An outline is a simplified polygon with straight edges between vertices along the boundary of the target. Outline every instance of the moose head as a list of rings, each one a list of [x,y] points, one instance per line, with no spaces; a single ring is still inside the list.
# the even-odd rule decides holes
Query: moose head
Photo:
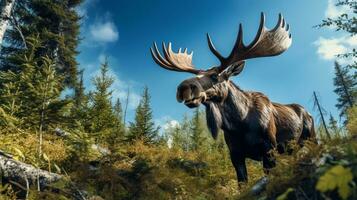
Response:
[[[176,54],[173,50],[170,42],[167,47],[164,42],[162,46],[164,58],[160,53],[156,44],[150,49],[154,61],[160,66],[168,70],[183,72],[188,72],[196,75],[195,77],[184,80],[177,88],[177,99],[179,103],[184,102],[184,104],[190,108],[197,107],[202,103],[204,104],[211,101],[215,102],[224,100],[227,94],[226,84],[231,76],[235,76],[241,73],[244,67],[246,59],[279,55],[283,52],[288,49],[292,41],[291,36],[289,33],[289,26],[285,21],[281,14],[279,14],[279,19],[277,24],[274,29],[268,30],[265,26],[265,17],[264,13],[261,13],[260,25],[255,39],[247,46],[243,44],[243,29],[240,23],[237,39],[233,48],[228,57],[223,57],[216,49],[208,33],[207,35],[208,45],[212,53],[217,57],[220,62],[220,66],[214,66],[207,70],[197,70],[192,63],[192,59],[193,51],[189,55],[186,48],[182,53],[181,47]]]

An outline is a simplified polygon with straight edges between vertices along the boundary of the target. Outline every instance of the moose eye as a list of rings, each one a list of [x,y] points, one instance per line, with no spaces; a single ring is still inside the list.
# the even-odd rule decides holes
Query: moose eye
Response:
[[[211,78],[214,82],[218,82],[218,78],[217,74],[213,74],[210,76]]]

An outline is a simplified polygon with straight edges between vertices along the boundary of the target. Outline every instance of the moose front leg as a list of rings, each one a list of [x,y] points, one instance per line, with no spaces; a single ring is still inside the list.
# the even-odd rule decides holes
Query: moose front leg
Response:
[[[245,157],[242,156],[236,153],[234,153],[232,152],[230,156],[231,156],[231,160],[234,167],[235,168],[238,182],[247,182],[248,180],[247,167],[246,169]]]

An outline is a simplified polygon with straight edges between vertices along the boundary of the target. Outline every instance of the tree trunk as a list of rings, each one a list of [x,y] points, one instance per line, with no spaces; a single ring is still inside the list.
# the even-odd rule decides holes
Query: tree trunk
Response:
[[[0,150],[0,178],[3,178],[13,184],[23,189],[23,190],[27,190],[26,197],[28,194],[28,190],[31,185],[35,185],[39,183],[41,188],[51,189],[50,184],[64,179],[65,177],[61,175],[43,170],[37,168],[31,165],[23,163],[14,159],[12,156]],[[79,190],[72,181],[68,179],[67,181],[71,185],[68,192],[58,188],[53,187],[57,193],[62,193],[67,196],[69,196],[77,200],[85,200],[87,199],[84,194],[86,194],[89,192]]]
[[[64,177],[60,175],[55,173],[51,173],[47,171],[39,169],[31,165],[23,163],[14,159],[9,155],[6,154],[0,151],[0,168],[1,176],[9,180],[11,180],[20,183],[24,183],[28,181],[30,185],[35,184],[36,184],[38,178],[41,186],[45,186],[51,183],[53,183],[63,178]]]
[[[325,129],[326,134],[329,140],[330,138],[331,140],[331,136],[328,130],[324,117],[321,106],[320,105],[320,104],[315,91],[313,91],[314,99],[314,101],[317,106],[322,122]]]
[[[347,87],[344,75],[341,70],[340,65],[337,66],[339,67],[336,67],[338,77],[340,80],[342,84],[344,93],[345,93],[347,100],[348,103],[350,108],[354,107],[353,106],[352,96]]]
[[[15,3],[15,0],[5,0],[5,4],[2,10],[1,11],[0,28],[0,45],[2,44],[4,35],[7,29],[9,21],[11,16],[11,12],[13,7]]]

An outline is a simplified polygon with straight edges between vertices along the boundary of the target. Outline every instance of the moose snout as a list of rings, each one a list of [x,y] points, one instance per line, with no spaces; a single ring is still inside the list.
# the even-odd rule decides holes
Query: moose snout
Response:
[[[193,100],[191,99],[199,98],[200,96],[201,91],[203,91],[201,86],[198,83],[194,82],[185,82],[185,81],[179,85],[177,89],[177,101],[181,103],[181,102],[186,101]]]
[[[191,93],[190,86],[186,84],[182,84],[178,86],[177,91],[176,98],[177,96],[177,100],[180,104],[181,103],[186,99],[189,99],[191,97]]]

